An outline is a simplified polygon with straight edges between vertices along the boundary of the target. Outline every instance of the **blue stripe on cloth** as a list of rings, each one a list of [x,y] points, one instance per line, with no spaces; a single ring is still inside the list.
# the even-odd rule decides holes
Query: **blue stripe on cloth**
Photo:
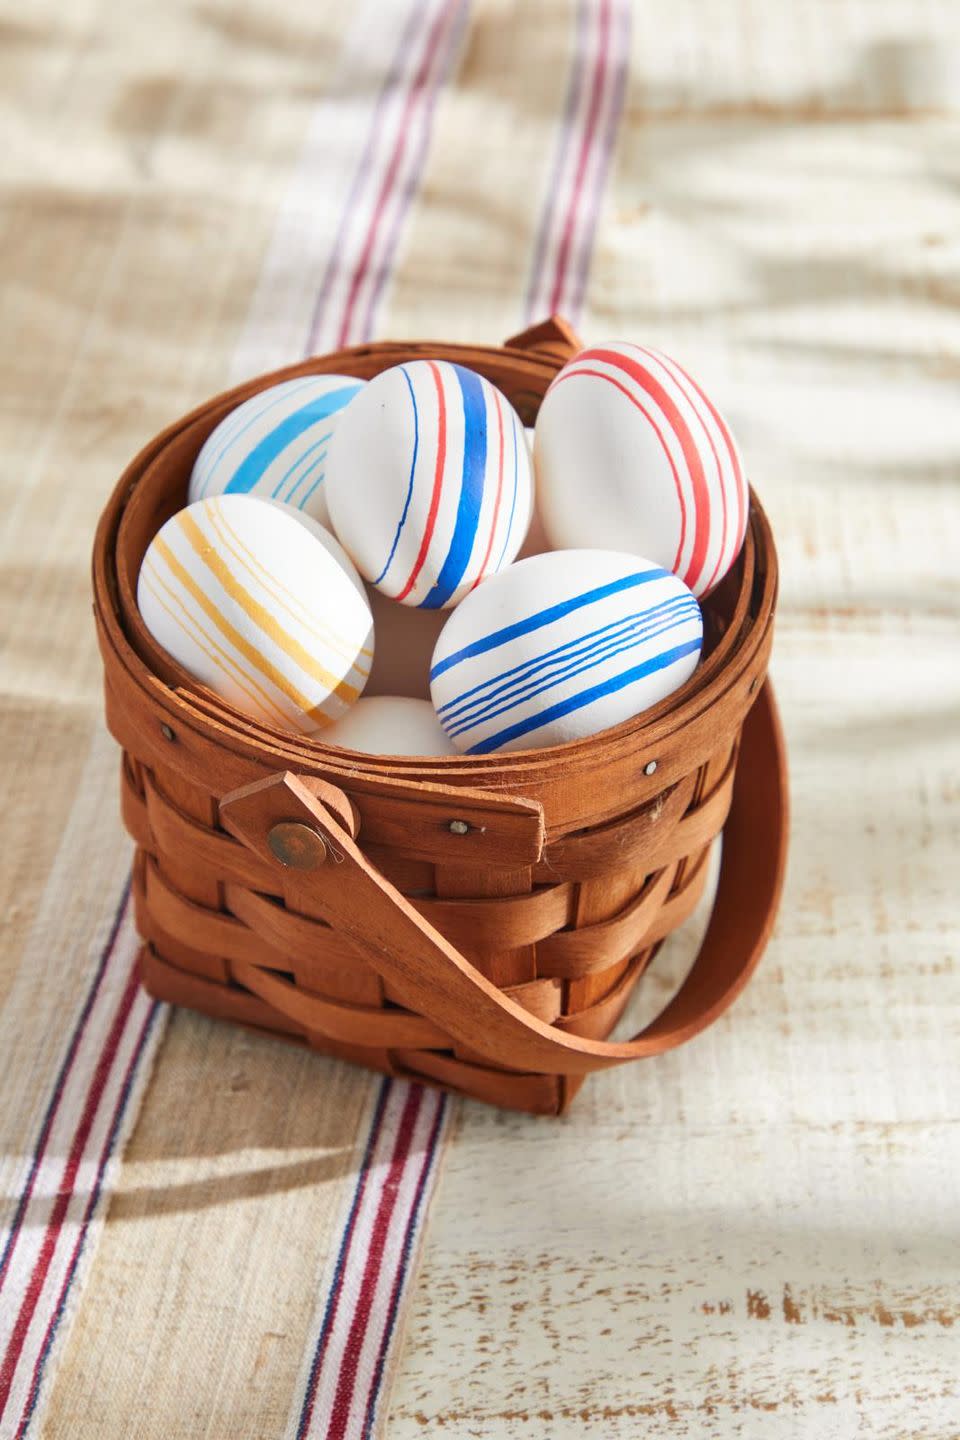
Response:
[[[447,1107],[447,1096],[433,1096],[437,1108],[415,1194],[414,1201],[405,1233],[401,1255],[367,1402],[365,1422],[361,1440],[369,1440],[375,1416],[387,1355],[395,1327],[399,1304],[405,1283],[422,1205],[427,1186],[439,1149],[439,1142]]]
[[[463,579],[475,544],[484,495],[487,452],[487,431],[486,402],[482,381],[475,372],[454,364],[462,395],[464,424],[463,459],[460,494],[454,531],[446,558],[435,583],[421,603],[421,608],[442,608],[452,596]]]
[[[489,693],[475,703],[482,704],[507,688],[501,682],[523,683],[536,672],[542,670],[560,656],[565,661],[592,648],[591,642],[601,644],[635,627],[638,621],[655,621],[679,605],[689,604],[693,597],[680,597],[643,611],[620,617],[592,631],[573,637],[552,649],[488,678],[436,708],[438,716],[449,715],[451,719],[468,700],[484,691]],[[495,693],[490,687],[498,687]]]
[[[340,1245],[312,1360],[296,1433],[296,1440],[304,1440],[310,1420],[320,1368],[326,1349],[340,1294],[346,1261],[356,1223],[357,1215],[368,1181],[372,1160],[389,1097],[396,1082],[386,1076],[381,1082],[374,1114],[369,1131]]]
[[[681,614],[674,617],[664,617],[663,623],[616,637],[585,658],[581,657],[547,676],[537,675],[526,687],[492,702],[481,710],[460,719],[459,723],[447,728],[451,738],[463,733],[518,706],[611,660],[625,651],[651,642],[688,621],[689,616]]]
[[[279,492],[298,468],[322,445],[332,436],[332,429],[317,440],[295,458],[273,490],[270,498],[278,498]],[[300,486],[308,474],[312,473],[315,465],[310,463],[293,482],[287,495],[283,497],[285,503],[290,503],[291,497]]]
[[[700,648],[702,642],[698,639],[680,645],[610,679],[566,699],[538,714],[526,718],[486,738],[470,748],[468,754],[488,753],[549,723],[586,706],[599,699],[623,689],[648,675],[668,667]]]
[[[414,429],[414,442],[409,474],[407,491],[402,511],[385,565],[379,574],[371,583],[377,585],[384,579],[392,563],[402,531],[406,521],[413,493],[419,446],[419,428],[418,409],[413,385],[405,366],[400,368],[408,388],[413,411]]]
[[[108,1133],[98,1164],[94,1183],[81,1220],[80,1229],[61,1289],[60,1295],[35,1366],[35,1374],[17,1433],[21,1440],[31,1425],[52,1348],[67,1309],[78,1268],[81,1262],[91,1223],[101,1199],[107,1168],[114,1152],[140,1064],[158,1016],[165,1007],[158,1001],[152,1001],[128,1063]]]
[[[361,389],[358,384],[339,388],[311,401],[283,419],[246,454],[229,481],[224,493],[249,493],[277,457],[304,431],[342,408]]]
[[[495,568],[498,572],[502,567],[512,531],[515,514],[518,490],[518,437],[520,429],[519,421],[515,413],[512,417],[513,439],[513,488],[510,515],[502,548]]]
[[[522,635],[530,633],[581,608],[633,587],[666,576],[667,572],[658,566],[645,571],[633,573],[556,604],[477,640],[441,660],[430,670],[431,681],[463,661],[484,653]]]
[[[293,395],[308,388],[316,377],[307,376],[298,381],[282,382],[291,387],[279,395],[273,394],[268,403],[254,409],[240,424],[236,423],[237,414],[257,400],[262,400],[269,390],[253,397],[239,406],[237,411],[226,417],[212,433],[210,439],[216,436],[221,442],[220,447],[209,464],[199,498],[206,494],[210,481],[216,473],[224,457],[238,439],[270,411],[290,400]]]
[[[104,945],[54,1082],[53,1090],[36,1139],[28,1173],[20,1194],[16,1210],[10,1223],[5,1246],[0,1259],[0,1286],[6,1273],[10,1254],[19,1234],[56,1113],[79,1047],[118,937],[130,894],[131,880],[129,876],[125,883]]]

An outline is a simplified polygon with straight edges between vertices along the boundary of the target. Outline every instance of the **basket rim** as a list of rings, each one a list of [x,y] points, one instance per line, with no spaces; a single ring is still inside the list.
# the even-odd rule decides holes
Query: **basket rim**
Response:
[[[226,731],[243,749],[268,749],[274,757],[287,753],[291,767],[326,768],[359,778],[395,777],[443,784],[453,780],[500,789],[508,779],[522,787],[525,776],[586,767],[599,750],[656,751],[723,698],[768,649],[778,589],[777,556],[769,521],[751,486],[746,540],[730,574],[737,577],[738,589],[728,630],[686,683],[652,708],[595,734],[561,744],[476,756],[459,754],[430,757],[367,755],[323,742],[322,735],[304,737],[270,728],[237,710],[193,680],[156,647],[178,684],[169,683],[141,652],[155,647],[136,611],[135,592],[118,565],[118,548],[130,504],[172,443],[212,424],[251,395],[283,380],[330,371],[371,374],[425,353],[482,367],[518,366],[530,374],[533,389],[519,393],[535,407],[563,360],[555,353],[509,345],[470,345],[447,342],[387,341],[355,346],[281,367],[225,390],[172,422],[145,444],[124,470],[100,515],[93,546],[94,608],[103,642],[157,710],[165,710],[224,743]],[[755,675],[749,694],[758,688]]]

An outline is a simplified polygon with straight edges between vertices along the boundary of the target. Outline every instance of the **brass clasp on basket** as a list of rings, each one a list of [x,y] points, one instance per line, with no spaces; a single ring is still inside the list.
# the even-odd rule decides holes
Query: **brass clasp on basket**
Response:
[[[286,869],[296,872],[315,872],[329,860],[341,864],[344,856],[329,834],[322,834],[315,820],[316,813],[328,815],[353,840],[359,832],[359,817],[351,801],[339,788],[312,778],[304,780],[287,772],[234,790],[220,801],[220,820],[226,829],[260,853],[267,852]],[[316,812],[317,801],[324,808]]]
[[[327,857],[327,847],[323,839],[314,828],[299,821],[282,821],[272,826],[267,836],[267,843],[274,857],[285,867],[311,871],[324,863]]]

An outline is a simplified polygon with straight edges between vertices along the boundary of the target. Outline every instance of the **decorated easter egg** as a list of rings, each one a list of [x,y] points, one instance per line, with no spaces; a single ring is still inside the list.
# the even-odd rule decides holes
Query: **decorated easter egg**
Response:
[[[366,599],[367,593],[364,583],[352,561],[333,533],[308,514],[280,501],[271,500],[267,503],[277,506],[289,514],[322,544],[346,572],[361,595]]]
[[[550,746],[588,736],[632,717],[663,699],[688,679],[697,665],[702,643],[702,618],[697,600],[678,577],[642,558],[612,551],[576,550],[541,554],[520,561],[470,594],[449,618],[434,650],[430,690],[440,722],[458,750],[472,754]]]
[[[309,734],[327,726],[357,701],[369,674],[373,651],[373,621],[366,598],[329,549],[290,511],[247,496],[226,494],[193,503],[167,521],[150,543],[140,571],[137,600],[143,620],[155,640],[195,678],[242,711],[273,727]]]
[[[328,520],[325,490],[325,471],[328,448],[339,413],[365,384],[361,380],[336,374],[299,377],[265,389],[241,404],[221,421],[206,440],[197,457],[189,482],[188,499],[192,501],[223,493],[245,494],[282,500],[327,524]]]
[[[323,742],[366,753],[409,756],[439,756],[455,753],[454,747],[443,728],[429,700],[401,696],[378,695],[361,697],[347,713],[324,732]]]
[[[722,579],[740,552],[747,525],[748,491],[736,443],[717,407],[683,368],[661,352],[630,343],[599,345],[582,351],[555,376],[538,413],[535,440],[538,504],[547,534],[554,548],[587,546],[634,550],[677,574],[696,595],[704,596]]]
[[[333,528],[364,577],[387,596],[411,606],[438,609],[452,607],[484,579],[510,563],[520,547],[529,522],[532,502],[531,462],[520,419],[506,398],[489,382],[469,369],[446,361],[419,360],[391,368],[370,381],[341,416],[331,442],[327,463],[327,496]]]

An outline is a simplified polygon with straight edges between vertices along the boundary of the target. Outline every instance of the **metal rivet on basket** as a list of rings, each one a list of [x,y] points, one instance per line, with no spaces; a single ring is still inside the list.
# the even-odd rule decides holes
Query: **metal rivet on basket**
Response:
[[[459,835],[465,835],[470,832],[470,827],[469,823],[461,819],[454,819],[449,822],[449,830],[452,834]]]
[[[270,851],[284,867],[306,870],[314,869],[325,862],[327,854],[327,848],[321,835],[311,827],[301,822],[288,821],[275,824],[269,832],[267,838]]]
[[[644,766],[643,771],[644,775],[649,776],[653,775],[656,771],[658,767],[658,762],[655,760],[651,760]]]
[[[170,742],[175,741],[176,735],[172,727],[166,723],[162,723],[160,726],[160,730],[163,737]]]

